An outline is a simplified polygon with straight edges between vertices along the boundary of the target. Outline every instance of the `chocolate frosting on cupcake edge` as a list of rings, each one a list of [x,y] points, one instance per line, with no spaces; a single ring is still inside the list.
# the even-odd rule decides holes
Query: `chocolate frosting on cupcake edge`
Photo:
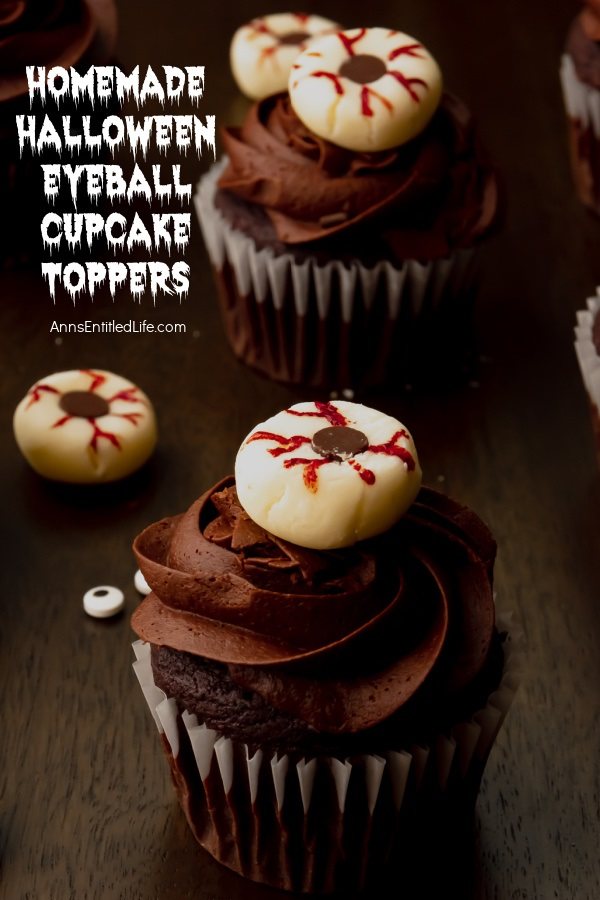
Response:
[[[398,258],[434,258],[446,255],[455,248],[471,246],[491,230],[499,218],[500,201],[498,179],[480,144],[469,112],[459,100],[446,94],[438,111],[423,133],[402,147],[376,153],[361,153],[345,150],[309,132],[296,116],[286,95],[281,93],[252,106],[241,128],[225,128],[221,134],[229,162],[219,181],[220,189],[243,201],[261,208],[271,221],[275,240],[290,246],[309,244],[315,246],[371,228],[378,228],[378,239]]]
[[[343,591],[324,575],[319,589],[299,586],[297,594],[259,587],[241,574],[240,553],[207,539],[202,532],[220,517],[210,497],[231,489],[232,479],[226,479],[199,499],[184,516],[161,521],[140,534],[134,545],[140,567],[155,592],[146,598],[133,616],[132,625],[143,640],[226,663],[232,680],[245,689],[257,692],[270,705],[328,733],[357,732],[385,720],[415,695],[421,685],[436,678],[447,692],[461,690],[485,664],[495,623],[490,573],[496,547],[486,527],[471,511],[426,488],[406,516],[389,534],[353,549],[352,556],[365,557],[372,553],[379,571],[374,578],[371,564],[361,558],[359,577],[352,575],[353,590]],[[404,570],[391,573],[387,561],[398,556],[398,547],[404,547]],[[275,570],[290,556],[279,546]],[[444,569],[433,557],[444,557]],[[330,551],[319,556],[340,555]]]

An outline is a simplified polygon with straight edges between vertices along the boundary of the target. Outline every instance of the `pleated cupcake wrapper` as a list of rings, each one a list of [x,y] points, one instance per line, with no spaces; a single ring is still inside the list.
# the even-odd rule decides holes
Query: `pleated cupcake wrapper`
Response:
[[[561,61],[560,76],[566,111],[569,117],[580,122],[583,127],[591,126],[596,138],[600,139],[600,90],[586,84],[579,79],[572,58],[567,54],[563,54]]]
[[[597,287],[595,296],[588,298],[586,308],[577,312],[577,322],[575,328],[575,349],[584,384],[595,418],[595,427],[599,427],[600,409],[600,358],[593,341],[592,331],[595,318],[600,311],[600,287]]]
[[[514,697],[521,675],[522,637],[510,614],[498,618],[498,630],[509,633],[504,643],[504,674],[485,705],[468,720],[457,723],[448,734],[440,734],[428,745],[408,747],[380,754],[362,754],[343,759],[322,755],[297,761],[288,756],[259,750],[251,754],[249,748],[218,733],[184,710],[180,715],[176,701],[154,685],[150,661],[150,646],[138,640],[133,646],[137,659],[133,666],[170,760],[176,784],[181,781],[178,758],[185,753],[193,762],[196,788],[187,783],[182,793],[187,796],[195,790],[206,795],[182,804],[190,820],[190,807],[203,808],[205,821],[201,830],[190,821],[196,838],[219,860],[247,877],[289,890],[328,892],[339,887],[339,879],[358,888],[364,883],[373,846],[372,834],[379,834],[377,853],[381,852],[382,835],[391,841],[403,817],[422,802],[460,793],[463,784],[475,792],[488,755]],[[310,816],[328,824],[325,847],[316,845],[307,836]],[[273,834],[273,822],[284,826],[280,834]],[[295,862],[289,847],[295,846]],[[217,812],[220,804],[227,814]]]
[[[227,162],[225,158],[211,168],[199,182],[194,199],[197,213],[211,262],[219,272],[228,263],[233,270],[238,291],[243,296],[253,295],[258,303],[271,302],[276,309],[282,309],[292,285],[294,309],[298,317],[307,315],[309,296],[315,296],[319,318],[326,319],[330,311],[331,285],[334,280],[339,289],[342,320],[347,324],[352,320],[356,302],[361,302],[368,310],[383,283],[386,290],[388,318],[395,319],[406,314],[406,304],[410,306],[410,317],[417,317],[426,307],[435,308],[444,296],[450,283],[463,283],[472,257],[472,250],[460,250],[445,258],[428,262],[406,260],[400,269],[385,260],[370,268],[356,261],[346,263],[334,260],[322,265],[312,257],[298,263],[292,254],[276,254],[269,248],[258,249],[251,237],[231,227],[214,204],[217,181]]]

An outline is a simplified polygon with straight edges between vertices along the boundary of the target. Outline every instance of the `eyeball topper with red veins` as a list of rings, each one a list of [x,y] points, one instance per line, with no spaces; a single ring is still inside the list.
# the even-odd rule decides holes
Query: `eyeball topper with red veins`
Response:
[[[442,77],[438,64],[421,43],[405,33],[379,27],[347,30],[317,38],[293,62],[289,80],[289,94],[294,111],[306,127],[319,136],[346,149],[362,152],[377,152],[401,145],[411,140],[423,130],[437,109],[442,93]]]
[[[340,26],[332,21],[319,16],[300,13],[279,13],[254,19],[237,30],[232,40],[230,51],[230,62],[233,75],[241,91],[251,99],[258,100],[287,90],[289,73],[293,62],[314,36],[338,30]]]
[[[81,484],[113,481],[127,476],[140,467],[150,456],[156,444],[157,436],[156,420],[152,405],[141,389],[122,377],[106,371],[85,369],[64,371],[47,376],[34,384],[16,408],[13,424],[16,441],[25,458],[40,475],[53,480]]]
[[[384,532],[399,520],[416,498],[421,484],[421,471],[412,437],[401,422],[374,409],[348,401],[322,402],[298,403],[255,427],[245,439],[237,455],[235,467],[237,494],[246,513],[258,524],[275,536],[301,546],[313,549],[332,549],[345,547]]]

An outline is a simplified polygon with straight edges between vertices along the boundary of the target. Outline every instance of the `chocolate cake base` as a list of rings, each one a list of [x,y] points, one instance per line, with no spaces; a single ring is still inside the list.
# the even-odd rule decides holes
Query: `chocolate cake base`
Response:
[[[469,719],[486,704],[488,698],[499,686],[504,668],[504,644],[507,634],[495,632],[486,664],[473,681],[454,696],[446,695],[436,698],[436,692],[425,689],[425,699],[417,696],[389,719],[361,732],[354,733],[330,734],[319,732],[301,720],[271,706],[257,692],[240,687],[230,675],[227,666],[192,654],[151,645],[151,663],[154,682],[167,696],[175,699],[179,710],[193,714],[210,728],[248,747],[251,753],[258,749],[296,757],[325,755],[343,758],[351,755],[397,751],[414,744],[427,745],[440,733],[450,732],[456,722]]]

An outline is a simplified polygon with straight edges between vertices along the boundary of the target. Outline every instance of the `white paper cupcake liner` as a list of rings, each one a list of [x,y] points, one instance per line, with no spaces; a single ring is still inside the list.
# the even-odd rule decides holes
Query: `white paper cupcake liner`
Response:
[[[577,312],[577,322],[575,328],[575,349],[585,387],[592,404],[600,409],[600,358],[594,345],[592,335],[593,323],[600,310],[600,287],[598,287],[595,295],[586,300],[586,309]]]
[[[269,248],[258,249],[251,237],[230,227],[214,203],[217,181],[227,162],[226,157],[212,167],[200,181],[194,198],[196,209],[211,262],[220,271],[227,261],[234,271],[238,291],[243,295],[252,294],[258,303],[271,302],[278,310],[284,304],[289,279],[294,284],[293,305],[298,316],[306,315],[310,294],[314,294],[319,317],[323,319],[330,313],[331,284],[334,277],[339,281],[341,315],[344,322],[351,322],[355,304],[360,301],[367,309],[372,305],[379,282],[385,282],[388,315],[392,320],[399,317],[408,281],[413,288],[409,299],[411,316],[419,315],[427,301],[434,306],[438,303],[450,278],[463,273],[472,255],[470,250],[457,251],[451,257],[429,262],[407,260],[400,269],[384,260],[369,268],[354,261],[348,265],[339,261],[320,264],[312,257],[298,264],[292,254],[277,255]]]
[[[593,327],[596,316],[600,313],[600,287],[597,287],[596,295],[587,299],[586,309],[578,311],[575,329],[575,349],[585,389],[588,396],[591,412],[592,422],[596,443],[596,453],[600,464],[600,358],[593,341]]]
[[[385,367],[398,355],[398,343],[409,340],[415,321],[434,322],[449,299],[457,304],[464,297],[463,307],[468,308],[472,297],[472,250],[459,250],[447,258],[426,262],[406,260],[400,268],[384,260],[369,268],[356,260],[319,263],[313,256],[298,262],[291,253],[276,253],[270,248],[259,249],[250,236],[230,226],[214,203],[218,179],[227,162],[226,157],[210,169],[197,186],[194,201],[207,250],[220,284],[221,304],[227,335],[236,356],[279,381],[344,387],[365,379],[374,384],[383,381]],[[364,363],[370,353],[374,364]]]
[[[298,759],[258,749],[253,755],[247,747],[221,735],[184,710],[180,715],[176,703],[154,685],[150,661],[150,646],[138,640],[133,646],[137,659],[133,666],[164,744],[181,803],[196,839],[220,861],[246,877],[289,890],[326,893],[345,885],[362,887],[375,857],[379,866],[392,846],[403,821],[410,821],[414,811],[432,804],[435,818],[444,802],[459,802],[465,796],[473,801],[491,747],[510,706],[520,680],[522,638],[511,616],[498,617],[498,631],[508,634],[503,644],[504,668],[500,683],[483,708],[468,720],[460,722],[426,746],[412,746],[379,754],[364,754],[343,759],[325,756]]]
[[[561,59],[560,76],[566,111],[569,117],[580,122],[583,127],[591,126],[595,136],[600,140],[600,91],[591,86],[584,83],[578,78],[573,60],[568,54],[563,54]]]

